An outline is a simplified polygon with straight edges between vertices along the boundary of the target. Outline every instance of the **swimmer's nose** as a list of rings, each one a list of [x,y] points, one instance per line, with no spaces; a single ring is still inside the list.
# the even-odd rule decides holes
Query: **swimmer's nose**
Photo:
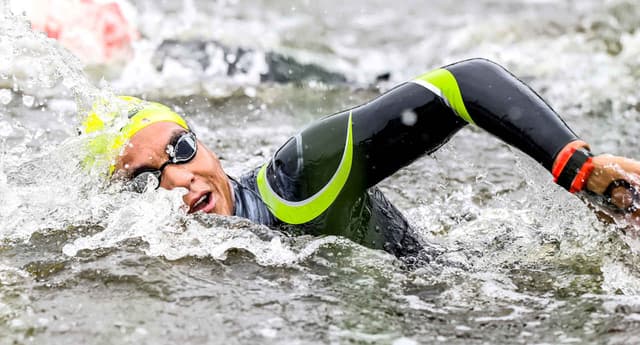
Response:
[[[185,188],[189,190],[191,185],[195,179],[195,174],[191,172],[187,165],[177,164],[168,164],[163,171],[161,183],[161,187],[170,190],[179,187]]]

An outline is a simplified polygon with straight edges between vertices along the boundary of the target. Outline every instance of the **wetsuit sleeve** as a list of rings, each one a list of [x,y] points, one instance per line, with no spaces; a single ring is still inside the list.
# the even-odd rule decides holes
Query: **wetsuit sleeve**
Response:
[[[468,122],[474,123],[511,145],[516,147],[533,158],[550,171],[557,155],[565,145],[579,139],[576,135],[548,104],[534,91],[501,66],[488,60],[480,59],[473,59],[445,67],[444,70],[449,71],[453,79],[447,80],[438,75],[440,70],[421,76],[416,80],[442,85],[441,89],[454,88],[456,83],[463,102],[456,112]],[[455,102],[455,95],[448,95],[446,97],[454,98],[451,102]]]
[[[351,193],[360,193],[423,155],[435,151],[463,126],[470,123],[479,126],[526,153],[550,171],[555,157],[562,148],[577,137],[556,113],[531,89],[499,65],[484,59],[472,59],[453,64],[426,74],[398,86],[368,103],[324,118],[308,127],[281,147],[258,175],[258,187],[263,198],[270,207],[290,210],[292,220],[299,214],[310,212],[307,217],[329,207],[336,198]]]

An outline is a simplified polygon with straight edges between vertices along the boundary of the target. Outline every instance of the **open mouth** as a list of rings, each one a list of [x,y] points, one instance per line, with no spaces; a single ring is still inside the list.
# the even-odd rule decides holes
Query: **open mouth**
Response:
[[[207,213],[211,211],[215,205],[214,201],[212,197],[212,193],[208,192],[203,195],[192,205],[190,210],[189,213],[195,213],[193,212],[203,211]]]

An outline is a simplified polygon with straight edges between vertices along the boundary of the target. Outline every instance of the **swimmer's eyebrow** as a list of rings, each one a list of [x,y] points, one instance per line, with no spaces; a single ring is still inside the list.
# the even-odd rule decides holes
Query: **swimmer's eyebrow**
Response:
[[[185,129],[179,128],[181,129],[176,129],[172,131],[171,136],[165,145],[165,149],[169,145],[175,146],[177,142],[181,135],[187,132]],[[148,165],[144,164],[134,168],[133,174],[129,174],[130,178],[134,178],[140,174],[149,171],[153,171],[158,169],[160,167],[152,167]],[[165,150],[163,152],[164,155],[168,155]]]

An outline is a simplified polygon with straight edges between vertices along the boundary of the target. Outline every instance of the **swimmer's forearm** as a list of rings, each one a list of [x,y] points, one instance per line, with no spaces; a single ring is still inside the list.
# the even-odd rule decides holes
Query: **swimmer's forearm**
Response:
[[[475,124],[500,138],[507,143],[516,147],[536,160],[551,172],[556,156],[565,145],[579,139],[576,135],[546,102],[529,87],[499,65],[484,59],[473,59],[456,63],[426,74],[416,80],[436,88],[436,92],[440,91],[443,98],[456,114],[468,122]]]

